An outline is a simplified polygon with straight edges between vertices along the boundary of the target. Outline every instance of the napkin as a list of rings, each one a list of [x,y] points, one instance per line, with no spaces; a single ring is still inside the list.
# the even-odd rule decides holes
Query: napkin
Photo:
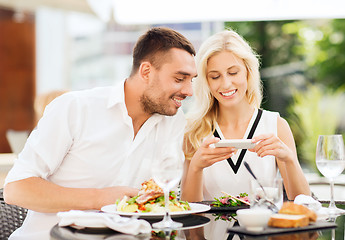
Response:
[[[89,211],[72,210],[65,212],[58,212],[57,215],[59,219],[59,226],[71,226],[79,229],[86,228],[102,228],[106,227],[122,233],[135,235],[139,234],[143,234],[150,233],[152,229],[150,223],[144,220],[137,219],[133,218],[122,217],[118,215],[101,212]]]
[[[324,207],[323,208],[321,203],[310,196],[309,196],[301,194],[295,197],[294,203],[297,204],[303,205],[316,212],[318,216],[318,220],[327,216],[327,208]]]
[[[322,208],[322,204],[321,203],[310,196],[301,194],[297,196],[296,197],[294,201],[295,204],[304,205],[313,210],[316,211],[320,210]]]

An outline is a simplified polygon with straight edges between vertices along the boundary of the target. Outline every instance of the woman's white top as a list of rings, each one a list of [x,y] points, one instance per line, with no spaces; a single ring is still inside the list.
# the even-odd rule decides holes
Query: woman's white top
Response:
[[[39,177],[61,186],[75,188],[101,188],[115,186],[127,186],[140,188],[142,182],[150,178],[153,161],[153,155],[155,148],[164,145],[165,139],[170,143],[178,143],[182,144],[185,125],[185,119],[181,109],[175,116],[166,116],[155,114],[148,119],[139,130],[135,138],[132,120],[128,115],[127,109],[124,100],[124,83],[122,82],[113,87],[104,87],[81,91],[70,92],[55,99],[47,107],[43,117],[39,122],[37,128],[31,133],[23,150],[19,155],[13,167],[8,174],[4,184],[31,177]],[[59,221],[55,213],[42,213],[29,210],[23,225],[12,234],[10,239],[29,239],[44,240],[49,239],[49,233],[51,229]],[[183,153],[181,148],[181,157],[183,160]]]
[[[204,200],[214,200],[215,197],[223,196],[222,191],[235,196],[241,193],[250,193],[250,183],[253,178],[249,173],[243,164],[244,159],[249,164],[257,178],[262,181],[274,179],[277,175],[277,168],[275,158],[274,156],[267,156],[262,158],[258,157],[256,153],[247,150],[236,174],[226,160],[218,162],[203,170],[203,188]],[[277,122],[279,114],[280,113],[263,110],[261,118],[254,133],[253,137],[263,134],[271,133],[277,136]],[[246,139],[251,129],[257,115],[258,111],[257,108],[254,112],[247,129],[244,135],[244,139]],[[234,164],[235,166],[241,151],[240,148],[232,158]],[[216,125],[216,129],[219,134],[221,139],[225,139],[217,123]]]

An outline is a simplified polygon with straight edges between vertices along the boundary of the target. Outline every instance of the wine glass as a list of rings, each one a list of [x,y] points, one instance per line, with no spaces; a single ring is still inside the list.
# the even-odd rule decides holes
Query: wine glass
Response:
[[[320,135],[318,139],[316,151],[316,164],[318,169],[322,174],[324,176],[330,181],[331,195],[330,203],[328,209],[328,214],[333,215],[344,214],[345,211],[336,207],[334,199],[334,178],[341,174],[345,168],[344,149],[344,144],[342,135]]]
[[[164,192],[165,208],[165,214],[163,220],[152,225],[154,228],[161,229],[174,229],[182,227],[183,225],[182,223],[176,222],[171,219],[169,207],[169,194],[171,189],[180,182],[182,176],[183,166],[183,155],[182,148],[179,144],[171,143],[164,144],[157,144],[157,148],[155,150],[155,157],[152,170],[152,176],[156,183],[162,188]]]

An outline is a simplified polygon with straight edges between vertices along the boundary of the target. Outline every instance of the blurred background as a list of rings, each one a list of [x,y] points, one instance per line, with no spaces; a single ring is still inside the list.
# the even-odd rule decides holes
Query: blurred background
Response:
[[[150,0],[144,1],[130,0],[0,0],[0,151],[1,155],[14,157],[22,148],[23,140],[10,140],[17,137],[24,140],[36,124],[34,101],[39,96],[55,90],[70,91],[114,84],[117,81],[122,81],[129,75],[132,49],[138,37],[151,26],[168,26],[184,34],[194,45],[197,50],[202,42],[210,35],[227,28],[232,28],[244,37],[261,57],[261,74],[264,85],[264,101],[262,107],[269,110],[280,112],[282,117],[287,119],[294,133],[300,161],[306,173],[315,173],[315,181],[320,181],[315,162],[315,151],[318,134],[345,134],[345,2],[341,0],[330,0],[326,2],[318,0],[243,0],[238,2],[221,0],[205,1],[184,0],[166,1]],[[5,173],[13,161],[0,157],[0,169]],[[188,102],[183,109],[188,112]],[[314,175],[310,175],[311,182]]]

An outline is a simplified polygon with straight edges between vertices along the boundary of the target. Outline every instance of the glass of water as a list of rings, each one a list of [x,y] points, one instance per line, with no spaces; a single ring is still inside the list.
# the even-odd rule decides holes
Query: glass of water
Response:
[[[164,191],[165,211],[164,217],[162,221],[153,224],[152,226],[157,229],[175,229],[179,228],[183,226],[183,224],[172,220],[170,215],[169,204],[169,194],[171,189],[177,185],[180,181],[182,176],[183,166],[183,157],[182,146],[179,146],[179,144],[172,143],[168,143],[164,145],[157,145],[152,171],[152,176],[155,181]]]
[[[260,203],[262,203],[262,200],[265,199],[265,193],[266,195],[267,200],[268,200],[276,205],[279,210],[283,204],[283,182],[281,178],[279,177],[280,178],[270,179],[260,179],[260,182],[263,187],[263,190],[255,180],[251,180],[251,186],[250,199],[252,207],[256,207],[259,206],[260,208]]]
[[[328,214],[333,215],[344,214],[345,211],[336,207],[334,199],[334,178],[340,175],[343,171],[345,167],[344,150],[344,144],[342,135],[320,135],[318,139],[316,151],[316,163],[317,167],[321,174],[327,178],[330,182],[331,195],[330,202],[328,209]]]

